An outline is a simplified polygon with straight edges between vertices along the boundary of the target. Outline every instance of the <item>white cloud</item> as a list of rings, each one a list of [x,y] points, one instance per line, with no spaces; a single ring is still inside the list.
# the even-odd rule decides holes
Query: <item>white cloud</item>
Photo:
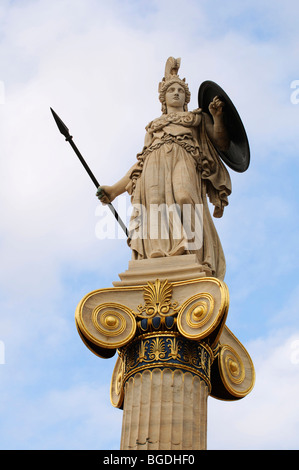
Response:
[[[118,450],[120,439],[122,414],[120,410],[112,409],[109,400],[109,384],[102,385],[81,383],[68,389],[52,389],[41,396],[33,398],[27,397],[25,401],[21,396],[15,406],[15,412],[13,420],[2,421],[2,428],[6,435],[5,441],[11,449],[15,449],[14,443],[17,443],[17,448],[27,450],[93,450],[110,448]]]

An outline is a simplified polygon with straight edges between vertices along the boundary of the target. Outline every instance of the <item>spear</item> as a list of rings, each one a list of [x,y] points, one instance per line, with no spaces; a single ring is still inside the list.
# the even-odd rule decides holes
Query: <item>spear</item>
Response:
[[[92,172],[81,154],[73,141],[73,137],[70,135],[69,130],[62,120],[52,108],[50,108],[52,114],[60,132],[64,135],[66,141],[68,141],[78,157],[97,189],[101,186],[100,185]],[[120,225],[124,231],[128,238],[128,231],[124,223],[111,203],[108,203],[108,206],[111,211]]]

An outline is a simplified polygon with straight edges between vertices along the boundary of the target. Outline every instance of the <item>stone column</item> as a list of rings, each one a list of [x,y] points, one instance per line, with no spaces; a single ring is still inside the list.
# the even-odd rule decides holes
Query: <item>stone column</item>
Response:
[[[206,449],[207,417],[207,407],[208,387],[206,383],[197,376],[179,369],[173,370],[168,368],[162,369],[157,369],[136,374],[128,380],[125,386],[125,396],[121,443],[121,449],[126,450],[169,450]]]
[[[124,378],[123,383],[124,389],[123,420],[121,443],[121,449],[127,450],[152,449],[166,450],[171,449],[193,450],[206,448],[207,420],[207,398],[211,390],[210,377],[210,367],[213,356],[212,350],[206,344],[188,340],[174,332],[151,332],[139,338],[122,351],[119,360],[124,362]]]

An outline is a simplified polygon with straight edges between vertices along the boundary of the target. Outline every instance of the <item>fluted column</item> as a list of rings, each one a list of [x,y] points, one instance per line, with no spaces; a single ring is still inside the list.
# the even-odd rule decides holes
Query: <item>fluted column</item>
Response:
[[[207,419],[207,407],[208,387],[205,381],[199,377],[179,369],[174,370],[167,369],[156,369],[152,371],[146,370],[131,377],[127,382],[125,388],[125,394],[121,443],[121,449],[126,450],[191,450],[206,449]]]
[[[122,371],[124,395],[121,446],[122,450],[160,449],[164,450],[173,449],[197,450],[206,448],[207,420],[207,399],[210,389],[210,368],[213,354],[208,345],[187,339],[172,331],[152,332],[141,336],[121,351],[119,359],[123,365]]]

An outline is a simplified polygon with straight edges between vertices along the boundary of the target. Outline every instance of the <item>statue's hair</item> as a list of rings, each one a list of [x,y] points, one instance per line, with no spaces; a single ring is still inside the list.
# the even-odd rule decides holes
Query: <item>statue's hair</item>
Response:
[[[166,104],[166,97],[165,97],[167,90],[171,85],[175,83],[179,83],[184,89],[185,93],[185,98],[184,111],[187,111],[187,105],[190,101],[191,95],[188,85],[182,80],[177,77],[174,78],[168,81],[165,81],[161,87],[159,95],[159,99],[162,104],[162,113],[165,114],[167,113]]]

